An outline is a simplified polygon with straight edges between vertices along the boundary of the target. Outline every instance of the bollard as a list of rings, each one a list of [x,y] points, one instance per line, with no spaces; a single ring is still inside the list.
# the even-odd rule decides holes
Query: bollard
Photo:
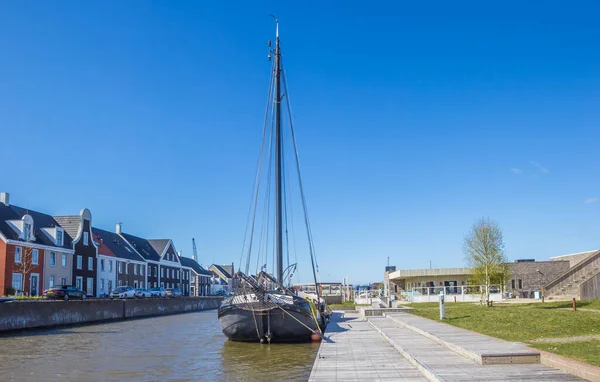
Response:
[[[576,311],[576,298],[573,298],[572,303],[572,310],[575,311]]]
[[[444,295],[442,294],[441,293],[439,297],[440,299],[440,320],[444,320],[445,318],[445,308]]]

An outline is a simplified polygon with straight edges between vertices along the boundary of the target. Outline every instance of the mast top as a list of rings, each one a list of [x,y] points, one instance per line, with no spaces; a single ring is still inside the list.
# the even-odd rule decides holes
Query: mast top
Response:
[[[274,21],[275,19],[276,25],[276,39],[280,38],[279,37],[278,30],[278,20],[276,16],[272,14],[268,15],[272,17],[273,17]]]

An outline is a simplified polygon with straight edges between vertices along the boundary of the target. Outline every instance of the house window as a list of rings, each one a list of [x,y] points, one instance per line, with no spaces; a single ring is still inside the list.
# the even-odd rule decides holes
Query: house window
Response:
[[[161,282],[161,287],[164,288],[164,282]]]
[[[164,277],[164,268],[161,268],[161,277]]]
[[[108,262],[109,266],[108,268],[109,272],[112,272],[113,266],[112,260],[109,260]]]
[[[56,245],[61,246],[63,245],[63,233],[62,231],[57,229],[56,234]]]
[[[143,276],[144,274],[144,266],[142,265],[140,265],[140,275]]]
[[[77,269],[82,269],[82,257],[83,256],[79,255],[77,257]]]
[[[133,264],[133,267],[134,275],[137,275],[137,264]]]
[[[152,269],[150,265],[148,265],[147,274],[150,276],[152,276]]]
[[[179,280],[180,276],[180,272],[181,271],[177,270],[177,276],[176,276]]]
[[[54,276],[50,276],[49,279],[49,286],[47,287],[52,288],[54,285]]]
[[[89,233],[88,232],[84,232],[83,235],[83,242],[85,246],[88,246],[89,237]]]
[[[67,285],[67,278],[61,278],[61,285]]]
[[[105,281],[104,279],[100,279],[100,290],[102,290],[103,292],[104,288],[104,281]]]
[[[126,264],[125,269],[125,273],[128,274],[129,274],[129,266],[128,265],[130,264]]]
[[[21,263],[22,261],[22,248],[20,247],[15,247],[15,263]]]
[[[54,252],[50,252],[50,266],[55,266],[56,264],[56,253]]]
[[[15,290],[16,293],[18,293],[22,291],[22,286],[23,288],[22,281],[22,274],[18,273],[13,273],[12,276],[12,286]]]
[[[31,235],[31,224],[29,223],[24,223],[23,236],[24,236],[23,239],[27,241],[30,239]]]
[[[39,250],[37,249],[32,249],[32,264],[34,265],[38,265],[39,257]]]
[[[105,270],[105,261],[106,260],[102,259],[100,261],[100,267],[102,272],[106,271]]]
[[[511,280],[512,288],[513,289],[515,289],[515,279],[513,279]]]
[[[92,270],[94,269],[93,266],[94,259],[91,257],[89,257],[88,260],[88,270]]]
[[[62,254],[61,259],[61,264],[63,268],[66,268],[67,266],[67,254]]]
[[[108,280],[108,291],[112,291],[112,280]]]
[[[122,274],[122,262],[117,262],[118,268],[118,273],[121,274]]]
[[[518,281],[519,289],[522,289],[522,279],[519,279]]]

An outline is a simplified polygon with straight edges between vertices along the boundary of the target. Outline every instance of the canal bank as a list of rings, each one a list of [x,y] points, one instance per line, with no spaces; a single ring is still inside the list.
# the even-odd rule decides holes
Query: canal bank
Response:
[[[73,325],[115,320],[123,320],[129,318],[149,317],[214,309],[219,307],[222,297],[187,297],[174,299],[104,300],[60,301],[13,302],[0,304],[0,332],[7,332],[28,329]]]

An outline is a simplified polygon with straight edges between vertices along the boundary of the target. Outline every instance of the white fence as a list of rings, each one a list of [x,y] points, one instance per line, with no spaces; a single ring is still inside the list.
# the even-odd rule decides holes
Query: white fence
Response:
[[[410,302],[439,302],[439,294],[445,294],[445,302],[478,302],[482,300],[482,291],[485,291],[485,286],[448,286],[446,287],[415,287],[409,292],[402,292],[401,295],[402,300],[406,300]],[[496,302],[501,302],[503,297],[502,290],[497,286],[490,286],[490,300]],[[483,298],[485,298],[485,293],[483,293]]]

